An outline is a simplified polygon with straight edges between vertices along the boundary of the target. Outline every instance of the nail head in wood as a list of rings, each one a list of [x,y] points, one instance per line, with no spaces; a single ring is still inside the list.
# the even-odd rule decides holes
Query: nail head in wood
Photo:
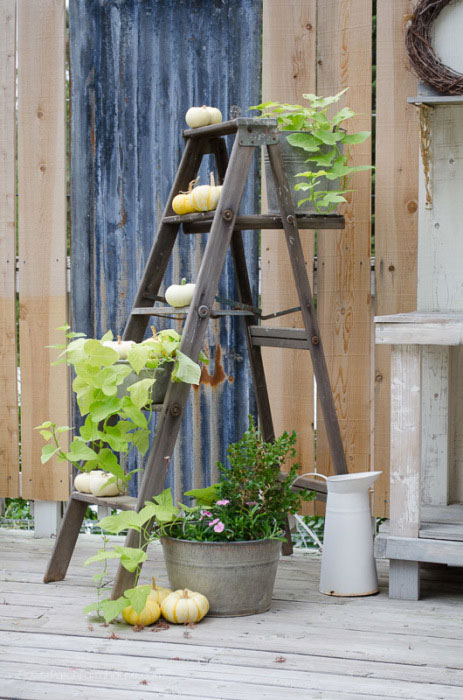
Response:
[[[222,216],[225,221],[231,221],[233,217],[233,213],[232,210],[228,209],[225,209],[223,212]]]
[[[201,305],[198,309],[198,315],[202,318],[204,318],[208,316],[209,312],[209,308],[205,305]]]
[[[311,340],[313,345],[318,345],[319,343],[319,337],[315,335],[311,337]]]
[[[181,415],[182,411],[182,407],[177,403],[173,403],[170,408],[170,412],[173,417],[177,417]]]
[[[294,225],[295,221],[294,216],[290,215],[288,215],[287,218],[287,222],[292,225]]]

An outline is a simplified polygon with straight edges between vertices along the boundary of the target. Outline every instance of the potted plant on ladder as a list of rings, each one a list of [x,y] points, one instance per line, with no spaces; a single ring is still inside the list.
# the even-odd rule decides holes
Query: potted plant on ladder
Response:
[[[339,204],[346,201],[344,195],[349,192],[349,176],[356,172],[371,169],[371,165],[362,165],[354,166],[349,163],[350,153],[350,146],[361,143],[369,137],[370,132],[366,131],[347,133],[345,123],[357,115],[352,109],[346,106],[330,117],[329,110],[332,104],[337,103],[347,89],[333,96],[322,97],[312,94],[302,94],[308,105],[299,105],[269,101],[249,108],[260,110],[263,118],[273,117],[277,119],[283,160],[286,172],[293,196],[294,210],[300,214],[329,213],[334,211]],[[280,212],[267,153],[265,150],[264,159],[267,191],[268,209],[270,213]]]

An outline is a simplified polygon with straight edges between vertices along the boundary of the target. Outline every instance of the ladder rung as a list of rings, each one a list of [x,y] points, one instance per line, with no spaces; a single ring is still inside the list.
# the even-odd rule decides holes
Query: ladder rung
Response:
[[[135,510],[137,503],[137,499],[129,496],[105,497],[97,497],[90,494],[82,493],[74,490],[71,495],[72,499],[86,502],[94,505],[110,507],[114,509],[125,510]]]
[[[308,490],[316,492],[316,500],[321,501],[327,501],[327,487],[325,482],[318,481],[314,479],[303,476],[295,478],[292,488],[293,491],[297,492],[301,490]],[[279,480],[281,481],[288,477],[286,473],[280,471]]]
[[[163,218],[163,222],[167,224],[183,224],[184,234],[203,233],[208,232],[214,217],[215,211],[199,213],[192,214],[169,216]],[[234,230],[241,230],[283,229],[282,216],[275,214],[264,214],[262,215],[251,215],[237,216],[235,223]],[[345,221],[343,216],[335,215],[316,215],[310,216],[300,215],[296,215],[296,221],[299,229],[319,230],[324,229],[343,229],[345,226]]]
[[[180,309],[175,307],[134,307],[131,312],[132,315],[164,316],[170,317],[175,316],[179,318],[187,317],[189,310]],[[227,316],[253,316],[257,315],[250,311],[239,309],[213,309],[211,312],[211,318]]]
[[[274,328],[262,326],[250,326],[249,329],[253,346],[261,346],[300,349],[308,349],[307,333],[305,329],[285,328]]]

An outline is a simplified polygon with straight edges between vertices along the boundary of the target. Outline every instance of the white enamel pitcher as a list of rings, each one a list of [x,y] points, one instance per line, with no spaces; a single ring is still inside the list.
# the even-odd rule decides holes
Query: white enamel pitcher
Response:
[[[378,593],[378,581],[373,549],[373,532],[369,498],[369,490],[382,471],[370,471],[330,476],[328,477],[318,473],[312,475],[324,478],[327,484],[327,500],[320,584],[320,592],[334,596],[363,596]]]

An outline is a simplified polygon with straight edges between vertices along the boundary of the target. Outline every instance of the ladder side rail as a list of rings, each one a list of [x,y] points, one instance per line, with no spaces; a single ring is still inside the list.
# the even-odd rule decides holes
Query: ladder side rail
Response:
[[[212,307],[232,236],[235,221],[254,153],[254,148],[240,146],[236,137],[235,139],[228,168],[226,173],[220,200],[215,214],[197,278],[194,294],[186,320],[179,350],[194,360],[197,360],[206,333]],[[168,388],[162,411],[159,417],[152,448],[149,453],[138,498],[137,511],[143,507],[145,502],[160,492],[164,486],[182,418],[190,386],[182,383],[171,383]],[[135,578],[135,572],[129,572],[119,565],[112,593],[112,598],[118,598],[125,590],[133,585]],[[125,547],[139,547],[139,534],[133,530],[129,530]],[[145,530],[148,537],[153,524],[149,522]],[[146,538],[141,546],[148,544]]]
[[[274,429],[261,350],[258,346],[253,345],[250,334],[250,328],[254,323],[254,317],[246,316],[241,318],[245,326],[245,336],[256,398],[257,408],[264,440],[269,442],[275,439]],[[252,296],[241,230],[234,229],[231,242],[231,250],[237,284],[239,301],[252,306],[254,302]],[[224,140],[222,138],[217,144],[214,153],[219,177],[223,182],[228,165],[228,154]]]
[[[263,438],[267,442],[275,441],[275,433],[261,349],[259,346],[254,345],[251,338],[250,329],[254,321],[251,316],[241,317],[245,327],[246,342],[256,399],[257,407]],[[252,306],[254,304],[248,272],[245,253],[241,231],[234,228],[231,241],[231,250],[237,285],[239,301]],[[228,165],[228,155],[224,141],[222,140],[214,151],[219,177],[223,179]],[[285,517],[285,532],[286,542],[282,542],[282,554],[288,556],[294,553],[288,516]]]
[[[73,499],[71,494],[54,546],[53,551],[47,566],[43,581],[49,583],[63,580],[65,578],[67,571],[85,515],[87,503]]]
[[[290,259],[300,303],[303,320],[305,327],[317,385],[317,390],[324,419],[331,456],[336,474],[348,473],[341,435],[329,378],[328,370],[322,344],[310,286],[304,261],[304,257],[288,182],[282,160],[280,143],[267,145],[268,155],[280,209]]]
[[[181,191],[187,191],[189,182],[195,178],[199,169],[205,150],[205,139],[188,139],[164,210],[157,234],[151,249],[133,306],[133,308],[148,307],[153,305],[153,296],[158,294],[175,243],[177,239],[180,223],[166,223],[164,219],[172,214],[172,199]],[[149,316],[130,314],[122,338],[140,342],[143,338],[149,320]]]

